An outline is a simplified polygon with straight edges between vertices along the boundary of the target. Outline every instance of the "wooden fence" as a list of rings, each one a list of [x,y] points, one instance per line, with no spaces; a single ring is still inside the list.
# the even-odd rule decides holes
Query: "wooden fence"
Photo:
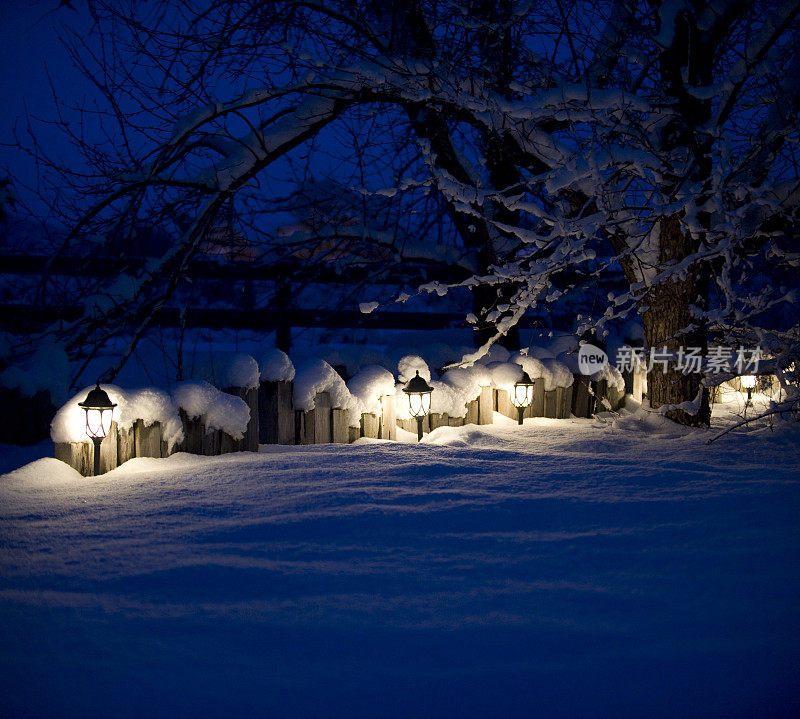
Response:
[[[148,425],[138,419],[129,430],[120,429],[114,421],[108,435],[101,443],[100,472],[106,473],[134,457],[165,457],[172,453],[183,452],[209,456],[241,451],[258,451],[258,444],[304,445],[353,442],[362,437],[393,440],[397,439],[397,427],[416,433],[416,419],[396,419],[395,396],[383,396],[380,413],[363,413],[355,425],[346,409],[333,407],[328,393],[317,393],[314,409],[306,411],[295,409],[293,402],[293,382],[262,382],[258,389],[228,388],[224,392],[240,397],[250,408],[250,420],[243,438],[237,439],[218,429],[207,430],[201,418],[188,416],[183,409],[179,410],[185,438],[170,449],[162,437],[162,428],[159,422]],[[545,390],[543,380],[536,380],[532,404],[524,411],[524,417],[567,418],[571,415],[578,417],[591,417],[596,411],[619,409],[625,394],[604,381],[592,382],[587,377],[576,375],[572,386]],[[492,425],[494,411],[517,420],[518,414],[506,390],[483,387],[479,396],[467,404],[465,417],[453,417],[440,413],[431,413],[423,419],[423,430],[426,434],[441,426]],[[84,476],[92,475],[94,446],[90,440],[55,444],[55,457],[69,464]],[[626,384],[637,399],[641,401],[641,377],[626,377]]]

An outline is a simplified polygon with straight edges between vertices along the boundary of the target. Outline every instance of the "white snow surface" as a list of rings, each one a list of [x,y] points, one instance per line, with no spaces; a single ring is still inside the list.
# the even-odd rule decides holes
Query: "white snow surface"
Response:
[[[148,387],[137,389],[123,389],[115,385],[101,384],[112,402],[118,406],[113,409],[113,417],[121,430],[130,430],[136,420],[141,419],[147,427],[158,421],[162,426],[162,439],[167,442],[170,449],[184,438],[183,430],[177,407],[168,393],[158,388]],[[87,441],[87,437],[85,432],[86,418],[85,410],[79,406],[79,402],[83,402],[94,387],[89,386],[77,393],[60,408],[51,423],[51,440],[58,443]]]
[[[355,418],[350,419],[355,421],[353,427],[358,424],[361,413],[368,413],[381,414],[381,396],[395,395],[395,380],[391,372],[380,366],[370,365],[360,369],[345,385],[358,402],[360,411]]]
[[[175,387],[172,394],[175,404],[186,412],[190,418],[201,418],[207,430],[221,430],[235,439],[241,439],[246,431],[250,416],[249,406],[240,397],[228,394],[202,380],[193,380],[180,383]]]
[[[350,392],[341,376],[324,360],[317,359],[308,361],[299,368],[294,379],[293,394],[294,408],[306,411],[314,410],[316,394],[325,392],[329,393],[332,407],[359,412],[359,406],[357,401]]]
[[[137,458],[98,478],[84,478],[53,458],[40,459],[0,478],[0,705],[4,716],[115,717],[217,716],[478,717],[787,717],[800,715],[796,679],[800,670],[800,590],[798,517],[800,513],[800,436],[797,423],[756,424],[706,445],[710,432],[683,429],[646,409],[588,420],[527,419],[523,424],[437,428],[419,444],[361,440],[353,446],[269,447],[264,452],[205,457],[177,454],[165,459]]]
[[[217,377],[217,386],[222,389],[237,388],[253,389],[259,387],[260,373],[258,362],[251,356],[243,353],[238,353],[231,355],[225,356],[220,363],[219,373]]]
[[[423,358],[417,355],[404,355],[399,361],[397,369],[399,383],[406,383],[416,376],[417,371],[422,378],[428,382],[431,380],[431,373],[427,363]]]
[[[276,348],[266,351],[261,358],[261,371],[260,380],[271,382],[278,381],[293,381],[295,374],[295,368],[289,356],[281,350]]]

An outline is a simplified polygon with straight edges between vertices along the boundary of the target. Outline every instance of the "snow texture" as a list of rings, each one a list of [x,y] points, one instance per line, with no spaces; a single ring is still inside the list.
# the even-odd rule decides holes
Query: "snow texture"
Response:
[[[295,374],[295,369],[293,364],[288,355],[277,348],[269,350],[262,355],[261,362],[261,372],[260,377],[261,381],[271,382],[282,381],[293,381]]]
[[[240,388],[252,389],[258,387],[260,374],[258,364],[252,356],[242,353],[222,353],[214,356],[212,364],[201,368],[195,372],[196,377],[205,380],[221,389]]]
[[[326,361],[317,359],[308,361],[300,367],[294,379],[293,393],[294,408],[305,411],[314,410],[316,394],[325,392],[329,393],[332,407],[342,409],[346,409],[358,412],[359,404],[350,392],[341,376]]]
[[[185,411],[189,418],[200,418],[208,431],[221,430],[235,439],[240,439],[244,436],[250,417],[250,410],[246,402],[236,396],[228,394],[201,379],[179,383],[173,391],[173,399],[177,406]]]
[[[175,444],[183,440],[184,435],[178,409],[168,393],[157,388],[149,387],[138,389],[123,389],[115,385],[100,385],[107,393],[112,403],[118,404],[113,413],[113,418],[122,430],[130,431],[135,421],[140,419],[147,426],[159,421],[162,426],[162,438],[171,450]],[[79,402],[83,402],[94,386],[89,386],[77,393],[59,409],[51,423],[51,441],[58,443],[87,441],[87,437],[85,432],[86,416],[85,410],[79,406]]]
[[[359,403],[360,414],[367,413],[380,414],[381,410],[380,397],[395,394],[395,382],[393,374],[381,366],[372,365],[361,368],[347,383],[347,388]],[[358,423],[358,416],[354,421]]]
[[[399,360],[397,368],[399,382],[404,384],[411,380],[419,372],[420,377],[429,382],[431,379],[431,373],[427,363],[423,358],[417,355],[405,355]]]
[[[749,427],[706,446],[708,432],[687,430],[644,408],[635,413],[589,419],[528,419],[522,425],[442,427],[412,444],[362,440],[351,446],[271,447],[266,452],[204,457],[179,454],[163,459],[136,458],[100,477],[85,478],[53,458],[40,459],[0,478],[0,709],[4,716],[68,717],[263,716],[300,717],[647,717],[652,719],[798,716],[800,553],[800,435],[795,421]]]

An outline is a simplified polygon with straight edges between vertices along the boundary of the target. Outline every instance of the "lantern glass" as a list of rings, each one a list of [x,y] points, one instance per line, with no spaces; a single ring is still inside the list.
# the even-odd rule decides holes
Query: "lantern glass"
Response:
[[[408,393],[409,403],[409,411],[412,417],[421,417],[426,415],[430,412],[431,392],[418,393],[412,392]]]
[[[113,408],[86,408],[86,434],[91,438],[103,438],[107,436],[110,430],[113,414]]]
[[[740,380],[741,384],[744,389],[751,389],[755,387],[757,379],[755,375],[744,375],[740,376]]]
[[[514,406],[519,407],[526,407],[530,405],[533,399],[534,384],[519,383],[514,385],[514,391],[511,396],[511,401]]]

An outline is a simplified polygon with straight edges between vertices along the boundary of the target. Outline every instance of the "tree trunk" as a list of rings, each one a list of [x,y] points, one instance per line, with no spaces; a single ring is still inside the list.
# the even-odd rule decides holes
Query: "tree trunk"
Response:
[[[660,352],[664,347],[675,355],[680,348],[700,347],[702,356],[706,354],[707,340],[705,329],[692,315],[691,306],[703,303],[707,289],[707,279],[701,271],[690,269],[682,279],[661,282],[650,289],[642,303],[646,307],[641,311],[647,346],[652,351]],[[700,371],[685,373],[677,369],[674,361],[668,364],[666,371],[662,371],[663,365],[654,364],[647,376],[648,396],[652,408],[694,401],[702,391],[700,407],[696,415],[680,408],[666,411],[667,417],[681,424],[692,426],[709,426],[711,415],[708,390],[702,386],[703,375]],[[691,253],[691,239],[684,233],[679,217],[671,216],[660,220],[660,250],[659,267],[681,259]]]

